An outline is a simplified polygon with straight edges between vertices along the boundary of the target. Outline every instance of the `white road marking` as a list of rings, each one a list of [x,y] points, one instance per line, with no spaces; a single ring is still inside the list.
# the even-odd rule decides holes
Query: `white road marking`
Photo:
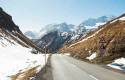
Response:
[[[89,75],[90,77],[96,80],[100,80],[98,79],[92,75]]]

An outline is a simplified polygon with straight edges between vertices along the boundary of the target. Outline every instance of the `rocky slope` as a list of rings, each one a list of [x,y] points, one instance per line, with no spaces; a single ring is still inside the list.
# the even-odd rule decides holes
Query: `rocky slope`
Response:
[[[43,49],[45,49],[46,47],[47,51],[51,52],[55,52],[58,51],[59,47],[60,49],[67,40],[68,42],[71,37],[72,36],[67,33],[63,34],[65,33],[61,33],[57,31],[53,31],[51,32],[50,32],[42,37],[43,38],[36,40],[38,41],[35,41],[36,44]]]
[[[118,17],[113,20],[112,20],[101,26],[97,29],[92,32],[88,33],[83,39],[78,41],[74,43],[69,45],[65,45],[61,50],[60,48],[60,52],[65,53],[69,53],[73,56],[80,58],[85,59],[90,56],[94,53],[96,53],[96,56],[93,60],[92,58],[92,62],[100,62],[101,60],[106,63],[107,63],[115,59],[123,56],[124,58],[125,56],[125,49],[124,51],[125,45],[125,14],[122,15]],[[105,52],[103,56],[103,57],[104,58],[100,57],[100,52],[99,47],[100,49],[100,44],[99,42],[101,37],[105,37],[102,39],[104,39],[106,43],[104,43],[105,47]]]
[[[46,27],[41,29],[41,30],[38,35],[39,35],[39,39],[33,39],[33,40],[40,48],[44,49],[46,45],[47,50],[51,52],[55,52],[61,47],[62,47],[65,42],[69,41],[70,37],[71,38],[73,30],[74,30],[74,25],[69,24],[65,23],[61,23],[59,24],[52,24],[46,25]]]

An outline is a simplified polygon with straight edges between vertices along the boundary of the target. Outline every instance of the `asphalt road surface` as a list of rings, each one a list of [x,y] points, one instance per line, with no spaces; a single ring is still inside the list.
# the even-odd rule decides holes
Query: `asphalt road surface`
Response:
[[[75,59],[71,57],[69,57],[65,55],[58,54],[54,54],[51,58],[52,72],[53,76],[53,80],[125,80],[125,75],[115,72],[112,71],[104,68],[97,65],[91,64],[78,60]]]

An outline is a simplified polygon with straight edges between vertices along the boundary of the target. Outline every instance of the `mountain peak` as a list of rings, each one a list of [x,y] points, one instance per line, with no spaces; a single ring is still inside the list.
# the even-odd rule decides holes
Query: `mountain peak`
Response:
[[[115,16],[100,16],[102,17],[94,18],[90,18],[82,22],[79,26],[84,27],[94,28],[95,26],[95,28],[100,25],[98,25],[98,24],[102,25],[107,22],[115,18]]]

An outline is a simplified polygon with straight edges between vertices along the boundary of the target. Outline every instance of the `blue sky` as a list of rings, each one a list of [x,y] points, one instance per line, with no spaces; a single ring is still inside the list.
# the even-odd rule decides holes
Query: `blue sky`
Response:
[[[20,29],[24,32],[28,30],[38,31],[43,27],[48,24],[54,23],[58,23],[65,22],[77,25],[79,24],[83,21],[88,18],[94,18],[99,17],[105,15],[115,15],[117,16],[122,14],[125,13],[125,0],[0,0],[0,6],[7,12],[12,15],[13,19],[16,24],[20,26]]]

